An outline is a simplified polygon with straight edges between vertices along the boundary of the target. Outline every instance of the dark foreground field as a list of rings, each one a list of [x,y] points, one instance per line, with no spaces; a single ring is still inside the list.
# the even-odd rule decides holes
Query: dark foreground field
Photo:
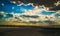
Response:
[[[48,29],[50,28],[47,29],[39,27],[20,27],[18,28],[0,28],[0,36],[60,36],[60,29],[50,29],[52,28]]]

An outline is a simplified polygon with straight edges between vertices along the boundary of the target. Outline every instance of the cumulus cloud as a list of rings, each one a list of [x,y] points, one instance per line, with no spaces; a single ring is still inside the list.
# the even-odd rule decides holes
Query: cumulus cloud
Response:
[[[14,12],[13,14],[15,18],[15,16],[20,16],[21,14],[20,12],[23,12],[23,14],[22,15],[29,15],[30,16],[36,15],[40,17],[36,19],[40,21],[51,20],[51,21],[54,21],[55,20],[55,14],[56,12],[55,11],[48,11],[46,9],[44,6],[33,6],[33,4],[32,3],[29,3],[29,4],[24,4],[24,3],[22,3],[16,6],[16,7],[12,7],[12,9],[15,9],[15,12],[13,11]],[[18,11],[20,11],[19,13],[17,13]],[[34,7],[33,9],[32,7]],[[18,7],[18,6],[20,6]],[[44,7],[42,8],[42,7]],[[8,9],[10,9],[8,8]],[[30,9],[28,10],[28,9]],[[17,12],[16,11],[17,10]],[[22,6],[23,5],[23,6]],[[9,11],[9,10],[8,10]],[[2,13],[2,12],[1,12]],[[12,13],[12,12],[11,12]],[[16,13],[15,13],[16,12]],[[35,19],[35,18],[34,18]],[[28,20],[28,19],[27,19]]]

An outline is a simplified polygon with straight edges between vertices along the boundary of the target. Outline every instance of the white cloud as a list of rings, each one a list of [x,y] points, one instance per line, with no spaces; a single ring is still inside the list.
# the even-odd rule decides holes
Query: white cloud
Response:
[[[14,8],[15,7],[12,7],[12,11]]]
[[[19,6],[20,6],[24,4],[25,3],[21,3],[21,4],[16,5]]]
[[[21,3],[16,6],[19,6],[24,5],[25,6],[32,5],[34,7],[33,3],[23,4],[25,3]]]
[[[4,3],[0,4],[3,6],[4,6]]]
[[[15,4],[16,4],[16,1],[10,1]]]

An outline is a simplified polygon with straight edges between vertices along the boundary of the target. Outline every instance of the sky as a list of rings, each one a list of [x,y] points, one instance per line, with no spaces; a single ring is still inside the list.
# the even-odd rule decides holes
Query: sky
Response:
[[[35,7],[30,4],[31,5],[24,4],[20,5],[22,4],[18,5],[15,3],[9,1],[11,0],[1,0],[0,3],[0,11],[2,11],[6,13],[12,13],[12,12],[16,13],[20,13],[21,14],[25,12],[26,11],[33,10],[35,11],[33,12],[38,12],[33,9],[35,8]],[[45,13],[47,12],[42,11],[42,14],[52,14],[52,12],[48,13],[50,12]],[[41,11],[37,11],[39,12]],[[37,10],[38,9],[36,9],[36,10]]]
[[[48,15],[48,17],[53,16],[51,17],[56,17],[51,15],[57,13],[54,11],[47,11],[43,9],[41,9],[37,6],[38,7],[35,7],[31,4],[26,4],[22,3],[24,4],[19,4],[19,5],[14,2],[12,2],[8,0],[0,0],[0,11],[2,11],[6,13],[13,13],[11,12],[16,13],[21,13],[19,14],[25,13],[27,16],[27,14],[30,15],[34,15],[39,14],[37,15],[42,14],[41,16],[42,18],[40,19],[45,19],[42,17],[46,15]],[[60,16],[59,14],[56,14],[56,16]],[[42,15],[43,15],[43,16],[42,16]]]
[[[26,10],[32,10],[34,7],[31,5],[25,6],[24,4],[20,6],[18,6],[18,5],[13,3],[13,2],[8,1],[10,0],[6,0],[2,1],[4,0],[0,1],[0,11],[3,11],[7,13],[11,13],[12,12],[17,13],[21,13],[25,11]]]

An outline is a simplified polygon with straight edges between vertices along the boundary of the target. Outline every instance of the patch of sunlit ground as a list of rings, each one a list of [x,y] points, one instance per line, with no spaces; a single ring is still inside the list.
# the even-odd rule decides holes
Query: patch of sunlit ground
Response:
[[[22,26],[47,26],[49,24],[38,23],[34,24],[30,23],[18,22],[6,21],[8,22],[2,23],[4,22],[0,22],[0,25],[11,25]]]
[[[57,24],[53,24],[41,23],[37,23],[35,24],[27,22],[22,22],[12,21],[14,22],[10,21],[6,21],[2,22],[1,20],[0,25],[10,25],[21,26],[48,26],[55,25],[55,26],[59,25],[60,27],[60,21],[57,22]]]

